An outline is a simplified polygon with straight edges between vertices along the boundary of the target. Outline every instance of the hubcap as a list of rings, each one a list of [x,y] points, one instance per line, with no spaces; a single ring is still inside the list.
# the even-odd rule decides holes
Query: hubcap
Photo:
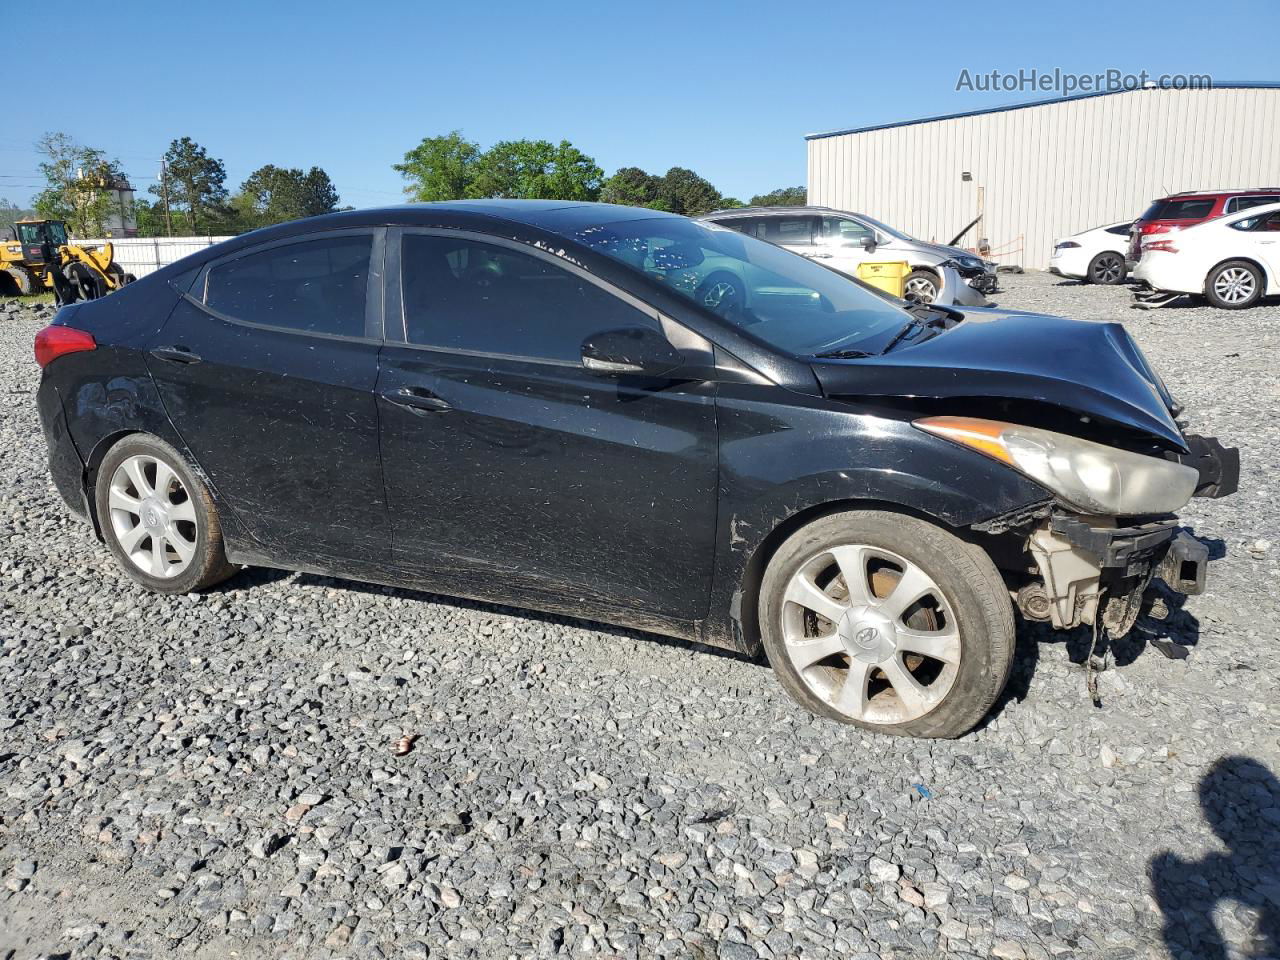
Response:
[[[781,613],[783,639],[790,662],[812,692],[845,716],[871,724],[897,724],[917,719],[939,706],[954,684],[962,653],[960,636],[951,605],[934,580],[921,567],[892,552],[867,545],[846,545],[819,552],[801,567],[788,584]]]
[[[116,539],[134,567],[152,576],[165,579],[177,576],[189,567],[195,555],[197,533],[196,514],[188,492],[175,471],[160,459],[147,455],[137,455],[124,460],[113,473],[109,488],[110,525]]]
[[[1251,271],[1242,267],[1231,267],[1220,272],[1215,280],[1214,285],[1215,292],[1222,301],[1230,303],[1239,303],[1247,301],[1255,294],[1255,278]]]

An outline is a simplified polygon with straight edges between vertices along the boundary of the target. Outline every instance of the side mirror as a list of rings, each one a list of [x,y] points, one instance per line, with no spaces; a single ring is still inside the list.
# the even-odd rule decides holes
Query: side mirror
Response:
[[[867,253],[873,253],[877,246],[875,237],[873,235],[864,237],[861,241],[861,245]]]
[[[649,328],[634,327],[605,331],[590,335],[582,342],[581,355],[583,368],[598,376],[634,375],[661,377],[669,375],[684,365],[684,356],[660,333]]]

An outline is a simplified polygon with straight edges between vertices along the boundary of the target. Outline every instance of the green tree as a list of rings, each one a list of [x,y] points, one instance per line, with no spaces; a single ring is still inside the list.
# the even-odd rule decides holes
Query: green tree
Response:
[[[476,143],[464,139],[460,131],[455,130],[444,136],[424,138],[418,145],[404,155],[404,163],[392,165],[394,169],[410,182],[404,190],[411,201],[426,202],[459,199],[470,196],[481,151]]]
[[[721,196],[713,185],[693,171],[686,168],[671,167],[663,177],[659,195],[669,211],[689,216],[696,216],[717,209],[721,201]]]
[[[662,179],[649,173],[638,167],[623,167],[605,181],[600,196],[602,202],[664,210],[668,209],[661,196],[662,186]]]
[[[96,236],[102,233],[112,206],[113,196],[107,187],[124,178],[117,161],[108,160],[103,151],[80,144],[65,133],[47,133],[36,142],[37,151],[45,157],[38,167],[48,186],[35,197],[35,210],[42,218],[66,220],[70,233],[79,237]]]
[[[339,196],[326,172],[318,167],[313,167],[305,173],[298,168],[282,168],[268,164],[253,172],[242,184],[239,192],[231,201],[231,209],[244,228],[248,229],[333,212],[337,207]]]
[[[0,199],[0,239],[3,239],[6,235],[16,237],[16,224],[18,220],[27,219],[35,214],[35,210],[20,207],[7,199]]]
[[[750,206],[803,206],[807,204],[807,189],[802,186],[795,186],[776,189],[768,193],[754,196],[750,199]]]
[[[499,141],[480,156],[476,164],[475,177],[468,191],[468,196],[531,199],[556,199],[590,201],[599,198],[603,179],[603,171],[592,158],[582,153],[569,142],[563,140],[557,145],[545,140]]]
[[[193,235],[206,230],[212,234],[217,226],[224,226],[227,220],[226,202],[227,198],[225,167],[222,160],[208,156],[206,149],[187,137],[172,141],[164,157],[167,168],[169,201],[171,208],[185,209],[189,230]],[[150,187],[150,192],[157,197],[163,197],[161,184]]]

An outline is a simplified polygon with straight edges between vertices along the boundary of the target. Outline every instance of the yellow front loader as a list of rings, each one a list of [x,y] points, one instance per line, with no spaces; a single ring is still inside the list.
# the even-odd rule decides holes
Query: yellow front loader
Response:
[[[0,242],[0,293],[27,295],[51,289],[60,304],[101,297],[136,279],[113,260],[113,245],[109,242],[99,246],[85,246],[69,242],[65,222],[56,220],[26,220],[15,223],[17,236]]]

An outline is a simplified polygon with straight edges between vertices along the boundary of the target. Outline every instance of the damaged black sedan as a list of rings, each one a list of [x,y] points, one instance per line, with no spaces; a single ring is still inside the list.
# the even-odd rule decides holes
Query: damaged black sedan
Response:
[[[1212,439],[1184,434],[1177,406],[1122,326],[1010,312],[904,304],[793,253],[736,232],[649,210],[551,201],[472,201],[335,214],[251,233],[198,253],[97,301],[65,307],[35,341],[43,375],[38,400],[56,486],[137,582],[171,594],[207,588],[246,564],[317,572],[590,618],[766,655],[785,689],[816,714],[890,733],[945,737],[967,732],[996,701],[1011,668],[1016,610],[1061,629],[1095,624],[1127,632],[1154,577],[1187,594],[1204,588],[1206,552],[1172,516],[1193,496],[1222,496],[1235,490],[1239,456]]]

